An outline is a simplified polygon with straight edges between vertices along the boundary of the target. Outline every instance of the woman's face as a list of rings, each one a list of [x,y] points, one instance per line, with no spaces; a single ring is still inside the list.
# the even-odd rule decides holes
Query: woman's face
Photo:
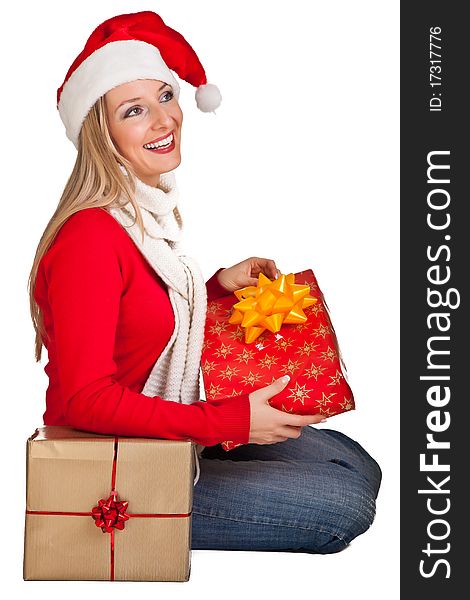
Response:
[[[160,179],[160,174],[168,172],[176,168],[181,163],[180,146],[180,139],[183,114],[170,85],[156,80],[145,79],[129,82],[113,88],[104,95],[110,134],[119,151],[132,165],[136,174],[143,182],[156,187]]]

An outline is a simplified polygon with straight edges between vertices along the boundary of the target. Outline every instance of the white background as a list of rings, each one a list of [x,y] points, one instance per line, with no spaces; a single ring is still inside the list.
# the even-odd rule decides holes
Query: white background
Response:
[[[398,353],[399,293],[399,178],[398,125],[399,3],[390,1],[319,1],[259,2],[101,0],[64,3],[48,1],[7,3],[2,10],[2,232],[1,239],[2,307],[2,515],[2,583],[13,593],[52,598],[112,595],[117,600],[133,593],[180,599],[198,594],[206,599],[312,597],[386,600],[398,598],[399,566],[399,357]],[[273,258],[284,274],[312,268],[328,302],[358,410],[332,418],[327,427],[339,429],[360,442],[380,462],[384,476],[374,525],[343,552],[328,556],[282,553],[193,551],[190,582],[113,584],[111,592],[106,583],[22,582],[26,439],[42,421],[47,378],[43,371],[48,355],[44,350],[41,365],[34,361],[34,338],[26,286],[37,243],[56,206],[75,159],[76,150],[67,138],[55,106],[56,91],[93,28],[112,15],[153,9],[192,44],[205,67],[209,81],[218,84],[224,100],[216,115],[197,111],[193,87],[182,81],[180,103],[184,112],[182,162],[176,173],[180,190],[187,253],[197,259],[207,279],[220,266],[228,267],[252,255]]]

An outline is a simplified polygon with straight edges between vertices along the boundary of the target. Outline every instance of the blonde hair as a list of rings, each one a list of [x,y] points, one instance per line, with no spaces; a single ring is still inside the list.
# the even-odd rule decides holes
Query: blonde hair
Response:
[[[36,334],[35,341],[35,354],[36,362],[40,361],[44,341],[47,337],[44,327],[42,312],[34,298],[34,291],[39,263],[53,241],[60,228],[69,217],[80,210],[93,207],[122,207],[130,201],[134,208],[136,217],[134,223],[138,224],[143,238],[144,227],[140,209],[134,198],[135,186],[135,174],[130,163],[121,155],[114,144],[109,131],[104,96],[102,96],[93,106],[83,122],[78,141],[78,155],[74,166],[55,211],[48,223],[40,239],[28,280],[28,286],[31,316]],[[127,178],[119,166],[124,167]]]

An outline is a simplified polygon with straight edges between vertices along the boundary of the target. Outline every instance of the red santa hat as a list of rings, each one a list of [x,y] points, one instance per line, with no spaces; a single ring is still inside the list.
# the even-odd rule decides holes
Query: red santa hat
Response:
[[[178,76],[197,88],[195,95],[197,106],[203,112],[212,112],[221,104],[221,94],[216,86],[208,83],[205,72],[194,50],[181,34],[167,26],[158,14],[149,11],[119,15],[103,22],[94,30],[88,39],[83,50],[74,61],[57,93],[57,106],[61,118],[65,126],[67,136],[78,148],[78,137],[84,119],[95,102],[109,90],[121,84],[139,79],[152,79],[159,80],[171,85],[177,100],[180,92],[179,84],[169,69],[176,72]]]

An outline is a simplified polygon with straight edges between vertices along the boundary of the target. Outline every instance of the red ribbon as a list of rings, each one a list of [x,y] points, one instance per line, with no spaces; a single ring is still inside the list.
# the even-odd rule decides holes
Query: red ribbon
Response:
[[[107,500],[101,499],[98,502],[98,506],[93,507],[90,512],[77,512],[43,511],[26,510],[26,514],[45,515],[86,516],[91,516],[95,521],[95,525],[101,528],[104,533],[110,533],[110,539],[111,553],[110,560],[110,580],[114,582],[114,538],[116,529],[123,530],[125,526],[125,521],[132,517],[145,518],[166,518],[189,517],[191,513],[174,514],[166,513],[136,514],[138,513],[130,514],[126,513],[129,501],[119,501],[115,487],[117,460],[118,444],[118,437],[114,438],[114,450],[112,470],[111,493]]]

